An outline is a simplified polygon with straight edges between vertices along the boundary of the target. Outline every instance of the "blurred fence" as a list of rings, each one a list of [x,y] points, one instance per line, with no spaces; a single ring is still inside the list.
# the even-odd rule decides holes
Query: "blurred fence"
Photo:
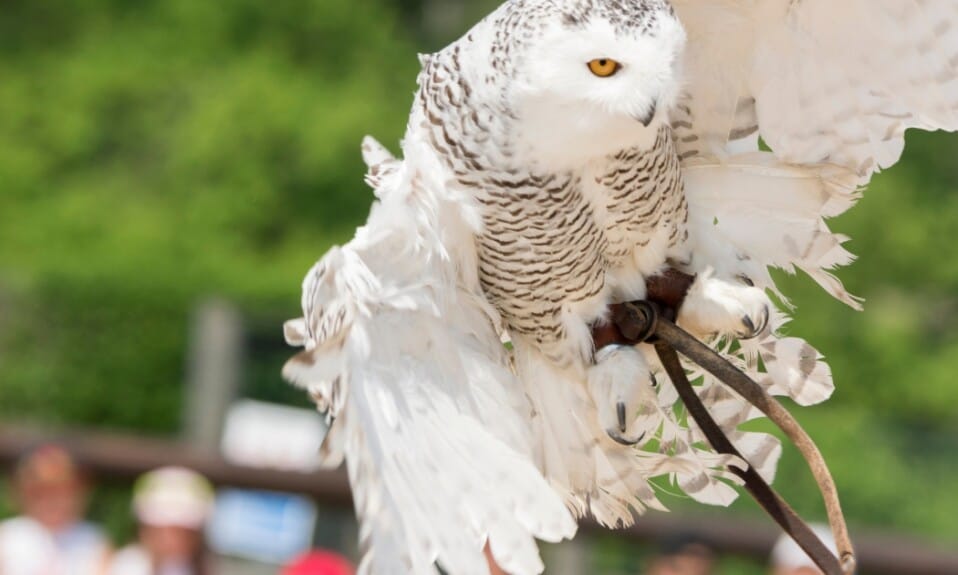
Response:
[[[352,504],[346,474],[341,471],[306,473],[266,470],[234,465],[215,455],[209,455],[187,443],[123,435],[83,432],[52,433],[21,427],[0,426],[0,466],[10,467],[25,450],[45,442],[56,442],[68,448],[82,464],[102,481],[127,481],[139,474],[162,465],[183,465],[199,471],[219,485],[271,490],[309,495],[322,505],[344,507]],[[619,536],[641,542],[658,541],[671,535],[694,535],[710,541],[720,552],[766,559],[779,532],[771,522],[744,520],[733,517],[716,518],[659,514],[645,515],[634,527],[616,532]],[[903,536],[856,534],[855,539],[861,571],[878,575],[958,575],[958,551],[937,548]],[[585,524],[587,530],[599,529],[595,525]]]

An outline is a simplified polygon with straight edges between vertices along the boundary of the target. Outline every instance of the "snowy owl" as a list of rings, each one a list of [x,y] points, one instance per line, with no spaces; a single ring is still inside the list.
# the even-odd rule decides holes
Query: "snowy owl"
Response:
[[[678,324],[708,341],[774,394],[790,396],[803,406],[826,400],[832,391],[831,373],[818,351],[802,340],[777,334],[787,317],[768,298],[777,291],[768,269],[802,270],[847,305],[860,306],[829,271],[853,259],[823,221],[848,209],[873,173],[898,161],[906,128],[958,129],[958,5],[952,0],[672,0],[511,0],[437,55],[425,55],[400,160],[369,137],[362,146],[377,201],[352,242],[330,251],[310,270],[303,284],[303,317],[285,324],[287,342],[306,348],[284,367],[285,377],[307,389],[331,423],[320,454],[329,466],[347,462],[365,550],[361,573],[419,573],[486,574],[485,545],[507,572],[520,575],[543,571],[535,540],[555,541],[573,536],[577,518],[589,515],[606,526],[626,525],[647,508],[664,509],[649,480],[663,475],[697,501],[727,506],[736,495],[728,465],[752,465],[770,481],[782,448],[773,437],[736,429],[757,414],[742,399],[690,365],[700,395],[748,462],[712,452],[699,431],[676,412],[677,393],[646,346],[594,348],[590,330],[608,320],[610,304],[644,298],[647,280],[672,267],[697,276],[678,315]]]

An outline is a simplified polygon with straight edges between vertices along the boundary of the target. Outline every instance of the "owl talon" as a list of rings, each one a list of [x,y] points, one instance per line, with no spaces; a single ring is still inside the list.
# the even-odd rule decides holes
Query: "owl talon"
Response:
[[[754,339],[764,332],[768,324],[770,317],[769,307],[765,306],[762,310],[758,325],[756,326],[752,319],[745,315],[742,320],[747,329],[745,332],[737,334],[740,340],[745,340]]]
[[[767,305],[763,309],[762,318],[758,327],[756,335],[757,335],[765,331],[768,326],[770,319],[770,311]]]
[[[702,336],[711,334],[730,335],[743,340],[755,338],[764,332],[769,324],[771,303],[762,289],[729,281],[703,274],[697,278],[679,312],[678,324],[695,335]]]
[[[651,383],[652,375],[642,353],[634,347],[613,345],[599,350],[596,354],[596,364],[590,367],[588,378],[589,391],[596,410],[599,424],[614,442],[627,446],[633,446],[643,440],[646,435],[649,412],[656,405],[657,397]]]
[[[644,432],[640,434],[637,438],[633,439],[626,438],[615,430],[607,430],[607,433],[610,438],[617,443],[624,446],[629,446],[629,447],[637,445],[645,436]]]

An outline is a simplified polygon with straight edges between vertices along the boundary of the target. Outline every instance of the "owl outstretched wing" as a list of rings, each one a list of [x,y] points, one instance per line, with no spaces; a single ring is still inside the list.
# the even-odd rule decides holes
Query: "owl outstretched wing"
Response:
[[[689,35],[686,62],[687,96],[673,120],[687,176],[690,203],[697,205],[696,215],[733,243],[739,257],[749,257],[745,271],[769,282],[760,268],[768,265],[793,271],[797,268],[807,272],[832,295],[856,308],[860,304],[829,271],[854,259],[841,245],[848,239],[829,230],[824,220],[850,208],[873,174],[896,163],[902,154],[907,128],[958,130],[958,4],[949,0],[850,0],[836,3],[828,0],[674,0],[673,4]],[[760,152],[759,136],[771,151]]]
[[[760,135],[780,162],[808,166],[833,165],[855,172],[858,184],[866,184],[872,174],[899,161],[903,148],[906,128],[955,130],[958,126],[958,4],[948,0],[903,1],[899,0],[850,0],[839,3],[822,0],[674,0],[674,4],[689,36],[686,66],[692,119],[682,132],[698,137],[683,149],[687,157],[727,157],[737,151],[758,151],[756,135]]]
[[[758,268],[765,265],[806,271],[831,294],[856,308],[859,304],[828,271],[854,259],[840,246],[847,238],[830,232],[823,219],[842,213],[854,204],[859,189],[878,171],[896,163],[902,154],[907,128],[958,130],[958,4],[949,0],[849,0],[838,3],[827,0],[674,0],[673,4],[689,35],[686,63],[687,96],[673,120],[687,176],[690,203],[699,207],[696,215],[734,243],[739,256],[750,257],[752,273],[765,280]],[[759,136],[772,151],[760,152]]]
[[[284,367],[284,377],[308,390],[331,423],[321,454],[327,464],[337,466],[346,458],[365,551],[359,573],[437,574],[436,563],[448,572],[481,575],[488,573],[482,548],[487,544],[499,564],[513,574],[535,574],[543,569],[534,538],[555,541],[573,536],[577,526],[563,503],[532,463],[527,402],[513,376],[489,306],[459,270],[469,268],[471,226],[461,218],[462,204],[445,197],[440,186],[428,194],[424,188],[431,185],[429,169],[394,159],[373,141],[364,143],[364,153],[380,200],[352,242],[330,251],[307,275],[303,288],[303,317],[286,323],[286,340],[305,349]]]
[[[670,119],[681,160],[689,211],[689,230],[696,272],[710,271],[728,277],[743,277],[779,294],[768,268],[805,272],[834,297],[859,310],[862,301],[848,292],[831,271],[855,260],[843,245],[849,238],[831,231],[825,221],[851,208],[874,173],[896,164],[903,151],[907,128],[958,130],[958,4],[950,0],[842,0],[671,0],[688,36],[684,65],[685,93]],[[741,342],[740,349],[723,351],[772,393],[790,396],[804,406],[828,399],[833,389],[831,374],[820,353],[803,340],[775,335],[788,317],[775,313],[769,326],[757,339]],[[707,402],[721,410],[727,432],[734,433],[737,425],[755,414],[735,396],[702,373]]]

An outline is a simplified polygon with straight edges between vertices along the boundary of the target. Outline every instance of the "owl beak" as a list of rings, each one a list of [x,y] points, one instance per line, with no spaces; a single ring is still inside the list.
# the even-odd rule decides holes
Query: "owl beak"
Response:
[[[635,115],[635,119],[637,120],[646,127],[649,127],[653,120],[656,114],[657,110],[657,103],[653,101],[650,106],[646,113],[642,115]]]

